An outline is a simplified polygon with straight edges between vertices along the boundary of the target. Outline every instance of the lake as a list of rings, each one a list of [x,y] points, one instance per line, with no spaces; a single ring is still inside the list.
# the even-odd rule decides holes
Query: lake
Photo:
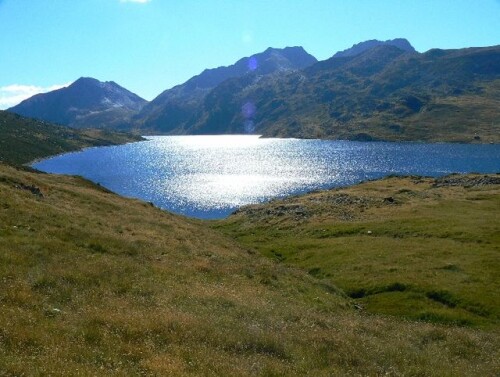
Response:
[[[148,141],[117,146],[92,148],[83,151],[61,155],[33,164],[34,168],[51,173],[81,175],[119,194],[152,202],[158,207],[188,216],[209,219],[225,217],[240,206],[319,189],[350,185],[364,180],[378,178],[391,174],[437,176],[458,172],[463,173],[470,172],[493,173],[500,172],[500,145],[444,144],[364,142],[285,139],[261,139],[257,136],[224,135],[220,136],[161,136],[147,137]]]

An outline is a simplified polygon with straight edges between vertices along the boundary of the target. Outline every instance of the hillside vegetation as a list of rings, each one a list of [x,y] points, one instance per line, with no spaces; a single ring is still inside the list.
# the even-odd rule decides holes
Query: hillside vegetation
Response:
[[[431,50],[423,54],[405,51],[395,46],[384,45],[375,47],[358,54],[331,58],[317,63],[300,71],[277,77],[262,77],[250,74],[223,82],[207,95],[202,108],[191,118],[187,133],[244,133],[249,121],[252,125],[252,132],[269,137],[324,138],[359,140],[483,142],[500,142],[500,46],[454,50]],[[248,103],[252,104],[254,110],[250,117],[241,107]]]
[[[413,375],[442,376],[473,375],[492,376],[499,373],[498,333],[366,314],[330,282],[348,268],[355,272],[357,266],[339,263],[338,273],[329,257],[323,265],[317,260],[318,273],[306,273],[254,253],[254,244],[242,247],[200,222],[169,214],[146,203],[117,196],[80,178],[30,173],[0,164],[0,375],[308,375]],[[468,276],[472,287],[483,287],[474,279],[496,281],[488,250],[495,225],[486,223],[477,237],[487,237],[484,241],[469,240],[478,260],[460,259],[452,253],[434,265],[436,273],[450,273],[450,281],[461,281],[454,275]],[[265,232],[261,227],[264,222],[246,224],[249,232],[260,231],[263,237],[273,234],[277,241],[265,240],[284,256],[289,254],[276,243],[288,231],[286,244],[294,253],[297,240],[290,228],[275,224]],[[369,224],[374,233],[370,241],[355,246],[355,250],[369,255],[375,266],[381,263],[369,242],[386,242],[393,236],[383,221]],[[324,224],[328,242],[340,241],[347,261],[354,259],[352,248],[342,231],[349,233],[348,224]],[[468,209],[488,202],[489,190],[471,189],[463,194]],[[397,253],[396,260],[390,262],[399,283],[405,283],[409,268]],[[400,230],[402,244],[419,254],[423,235],[407,240],[408,226]],[[457,244],[470,237],[464,229],[464,235],[453,233],[442,240],[436,253],[441,253],[446,243]],[[309,227],[305,221],[298,229],[302,238],[315,242],[319,228]],[[498,312],[494,300],[480,316],[490,323]],[[443,288],[458,298],[467,297],[444,283]],[[468,271],[481,265],[484,271],[482,278]],[[481,291],[480,295],[493,296],[496,287],[490,286],[491,292]],[[380,205],[381,217],[393,210]],[[246,215],[244,211],[228,222],[234,223]],[[388,250],[380,248],[384,261],[389,259]],[[366,236],[352,232],[352,242]],[[317,275],[332,270],[332,277],[323,278]],[[373,184],[355,190],[378,189]],[[311,259],[317,258],[316,250],[310,248]],[[279,222],[283,217],[271,217],[268,221]],[[358,264],[359,270],[366,269],[366,262]],[[344,276],[338,283],[347,287]]]
[[[229,376],[270,375],[350,375],[496,376],[500,371],[498,276],[498,176],[454,176],[435,181],[416,177],[387,179],[340,190],[327,191],[245,208],[226,220],[208,223],[171,214],[141,201],[124,198],[79,177],[49,175],[10,165],[55,153],[101,143],[129,141],[129,136],[75,131],[1,112],[1,136],[0,163],[0,376],[41,375],[225,375]]]
[[[101,130],[75,130],[67,127],[54,125],[46,122],[24,117],[5,111],[0,111],[0,162],[6,162],[14,164],[22,164],[30,162],[36,159],[46,157],[57,154],[81,149],[87,147],[120,144],[142,140],[140,136],[109,131]]]
[[[500,206],[500,175],[458,175],[436,179],[416,177],[394,178],[368,182],[349,188],[317,192],[302,196],[273,201],[268,204],[245,207],[227,219],[215,223],[216,228],[237,239],[244,245],[285,265],[299,267],[326,284],[334,284],[343,290],[366,312],[439,323],[464,325],[498,330],[500,315],[500,265],[498,261],[500,249],[500,225],[498,221]]]

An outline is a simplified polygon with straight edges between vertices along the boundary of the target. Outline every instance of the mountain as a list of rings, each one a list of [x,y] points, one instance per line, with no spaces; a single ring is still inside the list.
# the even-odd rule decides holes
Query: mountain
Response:
[[[144,107],[140,113],[134,117],[134,125],[142,131],[168,133],[184,133],[189,132],[189,127],[194,113],[199,109],[208,93],[220,84],[228,79],[248,76],[254,79],[264,76],[275,74],[284,74],[304,68],[317,62],[316,58],[309,54],[301,47],[288,47],[281,49],[269,48],[263,52],[239,60],[233,65],[206,70],[182,84],[165,91]]]
[[[301,47],[269,48],[261,53],[241,59],[229,66],[206,70],[182,84],[165,91],[149,103],[112,82],[103,83],[93,79],[81,78],[67,88],[35,96],[8,110],[20,114],[76,127],[103,127],[138,131],[144,134],[207,134],[254,133],[272,137],[322,138],[360,140],[492,142],[500,142],[500,46],[451,50],[433,49],[424,53],[417,52],[405,38],[385,41],[373,40],[362,42],[323,61],[318,61]]]
[[[385,45],[389,46],[393,46],[398,48],[404,51],[411,52],[415,52],[415,50],[411,44],[407,40],[403,38],[398,38],[391,40],[384,41],[374,40],[365,41],[354,45],[350,48],[343,51],[337,52],[333,57],[349,57],[358,55],[372,48]]]
[[[107,130],[77,130],[64,126],[55,125],[44,121],[28,118],[12,113],[5,111],[0,111],[0,162],[12,164],[21,164],[28,163],[36,159],[66,152],[78,150],[87,147],[120,144],[128,142],[143,140],[140,136],[128,134],[112,132]]]
[[[451,50],[434,49],[424,53],[386,43],[382,43],[357,54],[352,50],[317,63],[302,70],[279,76],[266,76],[256,80],[248,76],[226,80],[209,93],[191,120],[190,133],[255,133],[273,137],[323,138],[360,140],[400,140],[500,142],[500,46]]]
[[[145,105],[147,101],[112,81],[106,82],[101,82],[95,79],[82,77],[67,87],[47,93],[36,95],[9,109],[9,111],[22,115],[77,128],[90,127],[95,127],[99,128],[108,127],[118,128]]]

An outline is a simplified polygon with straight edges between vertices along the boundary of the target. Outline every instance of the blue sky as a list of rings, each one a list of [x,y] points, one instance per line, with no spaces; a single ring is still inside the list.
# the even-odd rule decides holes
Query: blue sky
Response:
[[[372,39],[386,40],[400,37],[407,38],[417,50],[422,52],[432,48],[458,48],[500,44],[500,0],[286,0],[89,0],[0,0],[0,109],[14,105],[24,97],[66,85],[82,76],[89,76],[104,81],[113,81],[149,100],[164,90],[185,81],[205,69],[234,63],[239,58],[263,51],[268,47],[302,46],[310,53],[322,60],[361,41]]]

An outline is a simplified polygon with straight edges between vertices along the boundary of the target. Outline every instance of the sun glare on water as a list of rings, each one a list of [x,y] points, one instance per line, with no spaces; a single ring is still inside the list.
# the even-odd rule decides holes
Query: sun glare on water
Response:
[[[216,218],[225,216],[241,206],[318,189],[354,183],[391,174],[443,175],[453,171],[464,172],[497,172],[500,149],[496,145],[479,147],[472,145],[392,143],[365,143],[341,141],[282,139],[263,139],[256,135],[212,136],[155,136],[144,142],[114,147],[96,148],[60,156],[37,163],[34,167],[49,172],[82,175],[122,195],[141,198],[165,209],[191,216],[206,218]]]

